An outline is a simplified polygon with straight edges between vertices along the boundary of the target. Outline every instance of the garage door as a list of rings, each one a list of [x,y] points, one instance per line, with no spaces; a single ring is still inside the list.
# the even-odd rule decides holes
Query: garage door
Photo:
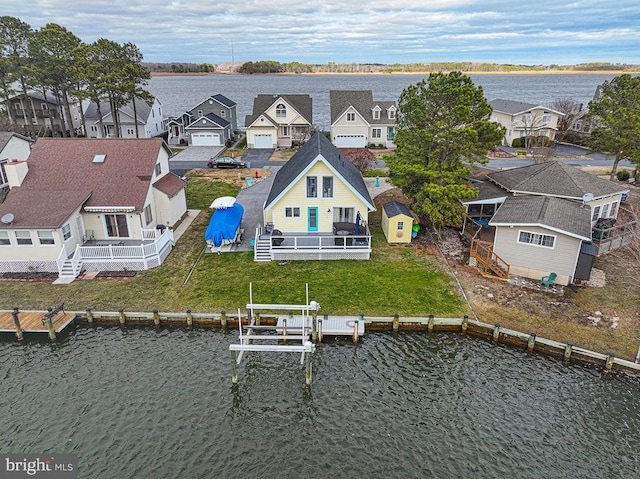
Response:
[[[336,143],[336,147],[349,148],[365,148],[365,135],[337,135],[335,139]]]
[[[220,136],[219,134],[209,133],[191,133],[192,146],[221,146]]]
[[[271,134],[254,134],[254,148],[258,149],[262,149],[266,148],[270,149],[273,148],[273,142]]]

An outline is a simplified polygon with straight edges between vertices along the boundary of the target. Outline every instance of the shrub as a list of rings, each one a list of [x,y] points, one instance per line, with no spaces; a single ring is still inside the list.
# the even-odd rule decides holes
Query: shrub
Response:
[[[527,151],[525,150],[516,150],[515,153],[517,155],[525,156],[527,153]]]
[[[512,147],[517,148],[522,148],[524,145],[524,138],[515,138],[512,142]]]
[[[378,143],[378,148],[383,149],[385,148],[384,144],[380,143],[379,145]]]
[[[626,169],[622,169],[622,170],[617,171],[616,176],[619,181],[627,181],[629,180],[631,176],[630,172]]]

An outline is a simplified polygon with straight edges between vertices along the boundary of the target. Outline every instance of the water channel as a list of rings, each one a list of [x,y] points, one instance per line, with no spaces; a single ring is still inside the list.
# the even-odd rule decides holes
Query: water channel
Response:
[[[227,346],[236,340],[236,333],[218,330],[79,328],[55,344],[31,339],[22,344],[7,336],[0,343],[1,452],[14,453],[70,452],[78,454],[79,478],[284,478],[400,477],[563,478],[636,478],[640,476],[640,378],[572,365],[480,339],[453,334],[400,333],[396,336],[383,333],[367,334],[357,346],[347,339],[333,340],[319,346],[314,358],[314,375],[311,389],[305,387],[304,372],[297,355],[250,353],[239,368],[239,388],[231,388],[231,357]]]

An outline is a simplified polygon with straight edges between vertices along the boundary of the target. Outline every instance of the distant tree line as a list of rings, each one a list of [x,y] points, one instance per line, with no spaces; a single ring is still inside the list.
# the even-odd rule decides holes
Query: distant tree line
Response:
[[[146,62],[142,64],[152,73],[214,73],[216,68],[214,64],[204,63],[188,63],[178,62],[168,63]]]
[[[306,64],[299,62],[282,63],[274,61],[245,62],[237,69],[238,73],[250,74],[269,73],[384,73],[407,72],[448,72],[452,71],[477,72],[502,72],[507,73],[517,71],[530,71],[534,72],[557,71],[635,71],[639,69],[640,65],[601,62],[585,63],[574,65],[532,65],[468,62],[439,62],[398,64],[360,63],[341,63],[329,62],[325,64]]]
[[[151,104],[153,97],[144,87],[150,77],[149,71],[142,63],[143,56],[134,43],[119,43],[102,38],[89,44],[83,42],[69,30],[52,22],[35,31],[30,25],[15,17],[0,16],[0,95],[5,105],[4,113],[10,128],[15,130],[17,123],[15,115],[21,115],[24,123],[25,133],[35,137],[38,132],[28,116],[28,107],[13,112],[10,107],[10,99],[19,94],[25,103],[30,101],[29,90],[55,97],[63,112],[60,116],[64,124],[62,131],[72,138],[78,134],[71,123],[70,104],[87,99],[97,104],[99,127],[103,131],[101,103],[108,103],[111,111],[116,111],[132,100],[136,117],[136,100]],[[119,115],[114,115],[115,131],[120,135]],[[83,112],[80,107],[83,132],[87,131]]]

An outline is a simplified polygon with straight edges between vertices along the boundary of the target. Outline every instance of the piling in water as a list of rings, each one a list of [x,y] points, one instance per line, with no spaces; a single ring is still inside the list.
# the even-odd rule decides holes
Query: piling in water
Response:
[[[428,318],[428,326],[427,328],[429,333],[433,332],[434,326],[434,315],[432,314],[430,314]]]
[[[527,348],[528,352],[533,352],[535,347],[536,339],[536,334],[534,333],[530,333],[527,343]]]
[[[609,353],[606,360],[605,367],[606,370],[610,370],[612,369],[615,356],[613,353]]]
[[[160,326],[159,313],[157,309],[154,309],[153,312],[153,316],[154,324],[157,328],[158,327]]]
[[[392,328],[393,332],[398,332],[399,328],[399,314],[397,313],[395,313],[393,317],[393,323]]]
[[[468,321],[469,319],[467,315],[464,315],[461,326],[461,330],[463,334],[466,334],[468,329]]]
[[[563,359],[565,361],[569,361],[571,356],[573,345],[573,343],[569,342],[567,342],[566,345],[564,352]]]
[[[227,322],[227,318],[226,311],[224,310],[222,310],[220,314],[221,314],[221,326],[223,329],[227,329],[228,324]]]
[[[17,307],[14,307],[13,310],[12,315],[14,323],[16,330],[16,336],[19,341],[23,340],[23,334],[19,319],[19,311]]]
[[[91,310],[91,308],[86,308],[86,312],[87,320],[88,324],[92,325],[93,323],[93,318],[94,320],[93,314]]]
[[[494,342],[497,342],[499,340],[500,330],[500,324],[498,323],[496,323],[494,327],[492,338]]]
[[[124,314],[124,309],[120,309],[119,312],[119,320],[120,324],[124,326],[126,322],[125,313]]]
[[[189,308],[186,312],[186,315],[187,325],[191,329],[193,322],[192,312]]]

